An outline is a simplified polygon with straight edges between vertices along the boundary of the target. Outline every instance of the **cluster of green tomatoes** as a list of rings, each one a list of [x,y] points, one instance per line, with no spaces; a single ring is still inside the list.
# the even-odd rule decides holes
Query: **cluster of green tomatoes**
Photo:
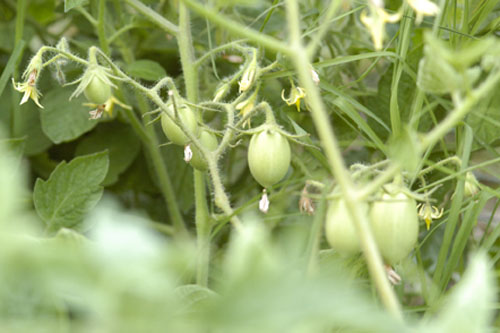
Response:
[[[384,187],[378,198],[371,203],[361,202],[357,208],[369,221],[374,237],[382,256],[388,264],[396,264],[406,257],[414,248],[418,238],[419,222],[416,201],[410,197],[400,185],[389,184]],[[326,236],[330,246],[342,255],[353,255],[361,251],[358,233],[346,206],[346,202],[342,197],[331,201],[328,208],[326,218]]]

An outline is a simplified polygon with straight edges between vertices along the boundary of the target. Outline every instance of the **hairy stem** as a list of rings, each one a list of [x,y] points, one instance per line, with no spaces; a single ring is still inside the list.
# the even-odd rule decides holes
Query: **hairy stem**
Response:
[[[300,21],[297,0],[287,0],[287,14],[288,24],[291,40],[290,51],[293,55],[293,59],[301,84],[307,91],[313,119],[333,173],[339,184],[349,212],[359,234],[362,247],[369,269],[383,303],[390,312],[398,318],[402,317],[400,306],[395,294],[386,276],[382,259],[370,229],[367,216],[363,215],[357,207],[358,197],[349,173],[344,165],[342,155],[322,101],[319,92],[310,75],[310,63],[300,38]]]
[[[207,202],[205,177],[203,172],[193,169],[194,175],[195,199],[196,214],[195,218],[197,235],[197,250],[198,250],[196,282],[200,285],[207,286],[209,269],[210,255],[210,231],[211,229]],[[183,3],[179,3],[179,31],[177,37],[181,62],[183,71],[187,99],[194,104],[198,102],[198,92],[199,86],[198,73],[197,69],[194,65],[195,59],[191,35],[189,10]],[[198,119],[202,120],[199,112]]]

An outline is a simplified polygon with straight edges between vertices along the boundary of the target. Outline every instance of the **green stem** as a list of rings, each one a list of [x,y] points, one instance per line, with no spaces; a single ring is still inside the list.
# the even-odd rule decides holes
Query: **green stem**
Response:
[[[277,39],[260,33],[226,17],[217,12],[207,8],[204,6],[193,0],[181,0],[194,11],[210,20],[220,26],[225,28],[233,34],[245,37],[256,43],[276,52],[288,53],[289,50],[286,44]],[[126,0],[131,1],[133,0]]]
[[[309,72],[310,65],[306,50],[302,46],[300,38],[300,26],[297,1],[293,0],[287,0],[287,11],[288,25],[291,37],[291,46],[287,53],[293,55],[293,59],[301,84],[308,93],[309,103],[311,110],[312,117],[334,175],[340,187],[348,209],[359,235],[363,251],[371,274],[383,303],[392,314],[398,318],[402,317],[400,306],[395,294],[387,279],[382,259],[370,229],[367,216],[362,214],[358,207],[358,197],[349,173],[343,163],[343,158],[326,111],[317,88],[313,82]]]
[[[210,237],[211,227],[209,221],[206,193],[206,187],[204,175],[205,173],[194,169],[195,202],[196,206],[196,216],[195,216],[197,236],[197,248],[198,252],[197,261],[197,271],[196,280],[197,284],[204,286],[208,285],[210,254]]]
[[[179,33],[179,28],[174,24],[148,7],[138,0],[125,0],[125,2],[135,9],[149,20],[154,23],[158,26],[163,30],[175,36]]]
[[[392,78],[390,102],[390,114],[392,133],[396,138],[399,134],[402,126],[398,101],[398,88],[404,67],[400,59],[405,59],[408,51],[411,34],[411,27],[413,19],[408,16],[411,12],[411,9],[405,4],[406,9],[405,10],[406,15],[403,16],[403,20],[401,26],[401,35],[398,41],[397,52],[399,56],[395,61]]]
[[[151,159],[156,176],[167,207],[170,219],[177,232],[182,233],[187,233],[185,225],[178,205],[177,204],[175,192],[166,167],[160,152],[158,140],[154,127],[151,126],[147,127],[140,123],[135,114],[132,110],[125,109],[124,113],[132,127],[138,135]],[[139,103],[139,108],[144,115],[148,110],[148,105],[145,101],[143,95],[136,91],[136,96]],[[98,26],[104,27],[104,16],[105,7],[99,7],[99,19]],[[124,60],[128,63],[134,60],[132,53],[123,53]],[[106,1],[100,0],[101,5]],[[92,48],[89,53],[95,52]],[[105,40],[100,39],[101,43]],[[144,119],[146,122],[148,119]]]
[[[176,195],[167,169],[159,148],[159,141],[154,126],[145,126],[141,124],[149,138],[148,143],[144,142],[148,153],[149,153],[158,182],[166,204],[168,208],[168,213],[177,232],[187,233],[186,227],[176,200]],[[146,113],[148,110],[148,104],[145,99],[145,98],[140,92],[136,92],[136,98],[139,104],[139,108],[142,114]],[[144,122],[149,121],[149,118],[145,118]],[[135,119],[135,114],[132,113]]]
[[[322,192],[322,196],[318,208],[314,214],[314,218],[313,223],[311,227],[310,232],[308,243],[306,250],[307,264],[307,275],[311,276],[317,271],[318,265],[318,255],[320,248],[321,232],[324,221],[327,204],[326,205],[327,201],[326,197],[327,193],[327,188],[325,187]]]
[[[179,3],[179,32],[177,37],[179,50],[185,85],[187,98],[191,103],[198,103],[198,72],[194,65],[195,61],[194,52],[192,45],[192,42],[189,11],[183,3]]]
[[[195,218],[197,235],[197,248],[198,252],[197,261],[197,270],[196,283],[202,286],[207,286],[209,273],[210,251],[210,234],[211,228],[210,224],[206,193],[205,173],[194,169],[195,202],[196,212]],[[194,104],[198,102],[198,96],[199,84],[197,68],[194,66],[195,60],[190,27],[190,17],[188,8],[183,3],[179,3],[179,32],[177,37],[182,68],[183,72],[187,99]],[[202,120],[199,112],[198,119]]]
[[[16,13],[15,37],[14,42],[16,47],[22,42],[24,30],[25,18],[26,6],[27,0],[18,0],[17,4]],[[17,132],[19,112],[19,96],[16,94],[12,94],[12,103],[10,118],[10,124],[11,130],[10,135],[13,137],[17,137]],[[13,71],[13,77],[17,77],[18,62],[17,61]],[[18,59],[22,59],[23,48],[21,48],[20,54]]]
[[[26,0],[18,0],[17,3],[16,16],[15,37],[15,45],[17,45],[23,37],[26,6]]]
[[[326,13],[321,19],[321,24],[318,29],[318,30],[313,37],[311,41],[307,46],[307,53],[310,59],[314,55],[319,47],[320,43],[323,39],[329,28],[332,23],[332,19],[335,15],[335,14],[342,3],[342,1],[334,0],[329,2],[330,3],[326,11]]]
[[[101,47],[104,53],[108,55],[110,54],[110,51],[108,41],[106,37],[105,30],[105,20],[106,4],[106,0],[99,0],[98,20],[97,31],[100,44]]]

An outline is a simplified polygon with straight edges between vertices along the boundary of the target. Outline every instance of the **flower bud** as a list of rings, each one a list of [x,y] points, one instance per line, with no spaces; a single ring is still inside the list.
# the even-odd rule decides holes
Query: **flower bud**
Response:
[[[255,81],[257,73],[258,66],[257,65],[256,53],[254,53],[252,60],[249,65],[244,72],[239,83],[239,92],[241,93],[246,91],[249,90],[252,85]]]
[[[213,102],[217,102],[221,101],[224,96],[229,92],[230,88],[229,84],[226,83],[221,86],[216,90],[215,95],[213,99]]]
[[[467,172],[465,177],[464,192],[465,196],[475,196],[479,191],[480,190],[478,181],[477,180],[473,173],[469,171],[470,172]]]

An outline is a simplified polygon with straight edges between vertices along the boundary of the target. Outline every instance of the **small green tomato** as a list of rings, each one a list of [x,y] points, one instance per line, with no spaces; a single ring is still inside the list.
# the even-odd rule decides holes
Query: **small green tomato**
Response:
[[[280,181],[287,174],[291,159],[291,150],[287,139],[277,131],[272,129],[268,129],[253,135],[250,141],[248,152],[248,162],[251,173],[255,180],[265,188],[269,187]]]
[[[386,186],[390,193],[383,193],[381,200],[375,201],[372,205],[370,212],[370,218],[374,236],[382,255],[389,264],[393,264],[397,263],[407,256],[414,248],[418,238],[419,224],[416,204],[415,200],[409,197],[395,186]]]
[[[352,255],[361,251],[359,239],[354,223],[347,209],[346,204],[344,199],[337,199],[330,202],[326,216],[326,223],[325,225],[326,237],[331,247],[341,254],[346,255]],[[359,207],[363,214],[368,214],[368,205],[365,203],[361,203]]]
[[[199,138],[200,143],[210,151],[214,151],[218,146],[218,141],[215,135],[207,131],[202,130]],[[201,153],[197,148],[193,146],[192,149],[193,154],[190,162],[192,166],[198,170],[203,171],[207,170],[207,163],[201,154]]]
[[[106,103],[111,96],[111,87],[107,84],[100,78],[96,75],[94,75],[87,86],[86,86],[84,90],[84,94],[88,101],[92,103],[100,105]]]
[[[163,131],[167,138],[175,144],[182,146],[184,146],[189,143],[189,139],[180,128],[167,114],[163,113],[161,116],[161,123]],[[179,118],[188,129],[195,135],[197,135],[199,128],[197,122],[196,117],[193,111],[187,106],[183,105],[178,108],[178,114]],[[174,110],[172,106],[170,106],[172,114],[174,114]]]

